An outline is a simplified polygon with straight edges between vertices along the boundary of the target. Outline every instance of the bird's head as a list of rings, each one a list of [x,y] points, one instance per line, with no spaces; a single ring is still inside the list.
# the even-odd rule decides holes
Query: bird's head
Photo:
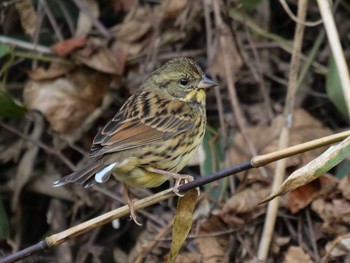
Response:
[[[206,76],[205,75],[202,70],[193,60],[186,58],[177,58],[168,62],[151,74],[147,80],[148,83],[155,85],[158,90],[159,88],[159,93],[171,98],[177,100],[187,103],[194,104],[205,105],[205,98],[206,100],[205,90],[218,85]]]

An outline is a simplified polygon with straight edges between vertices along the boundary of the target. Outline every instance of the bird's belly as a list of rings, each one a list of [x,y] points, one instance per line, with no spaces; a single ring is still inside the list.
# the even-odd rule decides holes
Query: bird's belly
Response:
[[[155,144],[151,147],[145,147],[141,149],[135,149],[131,155],[114,168],[114,176],[120,181],[132,186],[148,188],[152,187],[156,187],[162,184],[170,178],[168,176],[147,171],[147,168],[154,168],[175,173],[179,172],[186,165],[197,149],[202,140],[203,134],[201,133],[194,136],[182,136],[176,139],[172,138]],[[152,151],[148,150],[152,147]]]
[[[128,185],[136,187],[149,188],[156,187],[162,184],[170,178],[167,176],[151,172],[150,172],[143,168],[136,167],[133,169],[125,173],[125,172],[119,169],[117,169],[115,173],[112,174],[116,177],[116,179]]]

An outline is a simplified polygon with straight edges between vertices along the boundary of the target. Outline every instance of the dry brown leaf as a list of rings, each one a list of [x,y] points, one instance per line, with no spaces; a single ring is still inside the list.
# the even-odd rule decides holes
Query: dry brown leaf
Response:
[[[162,1],[160,7],[159,6],[159,11],[164,19],[175,19],[177,18],[179,14],[186,5],[187,4],[187,0],[180,0],[176,1],[170,0],[164,0],[166,1]]]
[[[52,50],[59,56],[63,58],[65,58],[69,55],[76,50],[81,48],[85,46],[87,42],[87,39],[85,38],[72,38],[70,39],[69,39],[59,42],[52,46]]]
[[[31,0],[21,0],[23,1],[18,1],[15,5],[20,17],[21,24],[23,28],[25,31],[25,33],[32,37],[34,37],[33,36],[35,32],[37,21],[37,16],[33,6],[33,4]]]
[[[311,205],[312,210],[318,214],[318,215],[324,222],[322,226],[322,231],[329,234],[334,235],[334,234],[338,235],[347,233],[349,229],[345,226],[350,224],[350,202],[346,200],[342,199],[333,199],[329,202],[323,199],[318,199],[313,201]]]
[[[68,133],[72,131],[81,124],[85,117],[101,103],[103,97],[107,90],[109,79],[106,75],[100,73],[92,72],[91,70],[80,68],[71,72],[64,77],[57,78],[53,80],[38,81],[34,80],[29,81],[26,85],[23,93],[24,101],[28,109],[37,110],[43,113],[51,125],[57,132]]]
[[[247,188],[235,194],[229,199],[227,200],[222,209],[222,213],[248,213],[253,211],[251,210],[259,209],[256,207],[257,203],[261,200],[261,198],[265,197],[267,193],[269,193],[270,189],[269,187],[265,188],[261,188],[257,187],[253,184],[252,187]]]
[[[340,182],[338,187],[340,191],[341,191],[343,196],[348,200],[350,200],[350,186],[349,188],[350,182],[350,174],[347,175],[343,178],[342,179]]]
[[[112,45],[112,50],[117,50],[128,55],[137,55],[149,44],[152,37],[152,27],[150,15],[144,7],[141,6],[137,6],[130,11],[124,20],[123,23],[113,28],[110,32],[115,36],[116,42]]]
[[[87,14],[86,16],[86,11],[84,10],[80,10],[77,22],[77,25],[75,33],[75,37],[86,37],[91,30],[93,25],[92,20]],[[85,7],[87,11],[94,19],[98,18],[100,13],[99,10],[98,2],[95,0],[84,0],[82,3]]]
[[[262,188],[258,185],[252,185],[252,186],[241,191],[235,194],[229,199],[225,203],[221,211],[216,212],[222,219],[226,224],[232,227],[239,227],[266,212],[264,206],[257,206],[258,202],[267,195],[270,191],[269,187]]]
[[[111,49],[108,47],[108,43],[104,40],[96,38],[89,38],[83,50],[79,50],[73,54],[75,59],[79,62],[88,66],[100,72],[121,76],[123,74],[127,56],[127,53],[122,51],[118,49]]]
[[[308,205],[315,199],[321,195],[325,196],[336,188],[337,184],[337,180],[333,177],[325,175],[307,184],[297,188],[289,193],[287,206],[293,214],[298,212],[299,210],[304,208]]]
[[[49,68],[45,69],[47,68],[40,67],[34,70],[28,72],[28,74],[31,80],[39,80],[37,81],[51,80],[62,76],[69,73],[69,72],[73,70],[75,66],[70,66],[57,63],[51,63]]]
[[[202,262],[201,259],[201,255],[198,253],[190,252],[186,252],[184,253],[180,253],[177,257],[175,261],[175,263],[185,263],[183,262],[190,263],[195,263]]]
[[[338,257],[348,255],[350,252],[350,237],[349,235],[345,235],[337,238],[334,240],[327,243],[325,248],[326,248],[327,253],[329,253],[331,257]]]
[[[112,0],[111,2],[113,9],[116,13],[123,11],[129,11],[134,4],[134,0]]]
[[[14,191],[12,201],[12,208],[14,212],[18,206],[19,198],[23,188],[30,180],[32,176],[32,173],[37,155],[39,151],[39,146],[31,143],[27,150],[26,150],[18,164],[15,178],[14,187]],[[44,120],[42,116],[37,113],[33,114],[34,126],[33,130],[29,137],[35,141],[38,141],[42,135],[44,128]]]
[[[292,247],[289,247],[284,259],[283,263],[294,263],[298,262],[309,263],[313,263],[310,256],[300,247],[294,246],[290,246]]]
[[[149,14],[144,7],[139,6],[128,13],[122,24],[117,26],[114,28],[115,36],[117,40],[122,42],[131,43],[141,40],[141,38],[146,37],[146,35],[152,27],[151,21],[149,19]]]
[[[289,236],[279,236],[278,234],[274,234],[272,239],[271,248],[271,252],[274,254],[278,255],[280,254],[282,249],[291,241],[291,237]]]
[[[198,250],[201,255],[202,262],[210,263],[223,262],[227,252],[228,248],[229,241],[226,235],[219,235],[211,237],[199,238],[195,239],[196,245],[197,243]],[[207,235],[216,234],[227,231],[227,225],[218,217],[213,215],[200,224],[198,235]]]
[[[239,70],[242,66],[243,64],[241,56],[238,51],[235,43],[236,43],[230,30],[227,30],[225,36],[227,39],[227,43],[231,43],[227,46],[227,50],[224,51],[226,52],[222,52],[218,49],[213,50],[218,54],[213,54],[213,57],[211,58],[210,67],[210,71],[211,73],[221,77],[222,79],[226,79],[225,72],[225,60],[227,59],[230,63],[230,67],[232,74],[236,74],[241,71]],[[223,57],[224,54],[226,58]]]
[[[332,134],[331,130],[323,127],[321,122],[313,117],[303,109],[295,109],[292,129],[291,129],[289,145],[295,145]],[[259,154],[265,154],[278,150],[278,140],[281,126],[283,122],[283,118],[279,114],[273,121],[270,126],[260,125],[247,129],[247,136],[255,146]],[[230,152],[230,158],[233,163],[239,163],[251,158],[251,156],[246,147],[243,138],[241,134],[236,134],[234,144]],[[287,158],[287,168],[291,168],[294,170],[306,164],[321,154],[324,150],[324,148],[320,148],[294,156]],[[258,169],[253,169],[248,172],[248,178],[252,180],[260,179],[261,177],[260,173]],[[273,163],[266,166],[268,170],[273,171],[275,164]]]
[[[164,238],[171,233],[171,223],[175,214],[171,211],[166,211],[163,209],[159,210],[154,210],[153,214],[157,215],[161,214],[162,215],[157,217],[158,225],[156,228],[152,222],[147,222],[146,226],[144,230],[138,237],[134,246],[128,253],[128,261],[122,261],[125,262],[162,262],[161,260],[164,256],[164,255],[169,253],[170,242],[166,242],[167,246],[164,246],[164,242],[159,242],[159,240]]]

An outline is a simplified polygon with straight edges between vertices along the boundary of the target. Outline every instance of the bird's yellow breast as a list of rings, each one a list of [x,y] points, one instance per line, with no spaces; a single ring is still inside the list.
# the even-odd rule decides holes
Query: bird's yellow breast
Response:
[[[205,104],[206,96],[205,91],[202,89],[195,89],[188,93],[185,99],[185,101],[195,101],[201,104]]]

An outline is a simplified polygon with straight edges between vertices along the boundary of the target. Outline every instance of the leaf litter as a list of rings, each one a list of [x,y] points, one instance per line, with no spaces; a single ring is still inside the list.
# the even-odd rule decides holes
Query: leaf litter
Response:
[[[78,0],[65,2],[49,1],[46,6],[53,12],[48,13],[39,1],[21,1],[14,4],[9,1],[1,12],[6,22],[0,29],[1,33],[14,43],[15,50],[25,54],[16,53],[14,63],[10,49],[1,58],[1,64],[11,63],[11,67],[2,68],[0,77],[7,93],[25,105],[29,111],[38,111],[44,118],[28,113],[25,117],[0,119],[0,122],[15,128],[16,134],[0,125],[0,196],[4,207],[1,220],[9,220],[8,238],[0,241],[0,256],[14,252],[16,248],[32,245],[49,232],[56,232],[98,215],[115,207],[116,202],[111,196],[120,197],[119,184],[112,180],[103,187],[106,191],[81,189],[75,185],[60,189],[51,188],[51,182],[83,164],[95,133],[110,119],[125,100],[137,88],[148,73],[172,57],[185,56],[193,57],[206,71],[221,84],[217,92],[208,92],[207,111],[209,125],[217,130],[225,152],[224,156],[215,156],[214,152],[204,154],[214,156],[220,169],[252,158],[245,141],[249,139],[260,155],[276,150],[281,122],[289,68],[289,55],[285,43],[291,42],[295,26],[283,9],[275,3],[268,5],[262,1],[245,11],[236,1],[224,1],[217,5],[212,1],[133,1],[115,0],[104,4],[91,0],[82,8]],[[195,213],[193,226],[174,262],[255,262],[267,205],[255,206],[270,193],[274,163],[263,168],[250,170],[228,179],[220,187],[222,200],[202,190],[196,210],[205,209],[202,213]],[[344,262],[349,252],[350,210],[349,174],[337,179],[336,166],[325,175],[282,196],[268,262]],[[63,247],[39,256],[47,261],[68,255],[63,262],[79,262],[83,259],[104,262],[164,262],[169,254],[171,241],[171,223],[177,209],[173,200],[146,209],[142,215],[144,225],[141,229],[125,219],[120,220],[120,229],[114,229],[110,224],[68,243]],[[294,145],[331,134],[347,126],[346,116],[342,116],[332,104],[325,91],[324,76],[317,66],[310,70],[298,96],[289,145]],[[321,155],[325,148],[288,157],[286,177]],[[245,135],[240,133],[228,85],[228,76],[233,77],[239,102],[247,128]],[[38,45],[50,45],[55,55],[66,60],[68,64],[59,64],[41,59],[34,47]],[[320,28],[306,28],[304,55],[309,53]],[[343,3],[344,8],[335,10],[342,27],[348,27],[348,4]],[[328,65],[329,53],[326,43],[317,57],[317,65]],[[199,174],[199,166],[204,167],[203,158],[197,157],[185,173]],[[28,39],[29,49],[23,49],[16,46],[17,37]],[[136,190],[135,196],[146,196],[157,190]],[[310,8],[308,15],[318,17],[317,8]],[[236,16],[237,12],[246,16],[245,22]],[[222,53],[221,44],[226,42],[226,49]],[[34,234],[27,225],[36,229],[38,234]],[[68,31],[69,24],[73,26],[74,33]],[[225,64],[228,60],[230,66],[228,72]],[[266,89],[260,88],[262,79]],[[62,41],[58,32],[65,36]]]

